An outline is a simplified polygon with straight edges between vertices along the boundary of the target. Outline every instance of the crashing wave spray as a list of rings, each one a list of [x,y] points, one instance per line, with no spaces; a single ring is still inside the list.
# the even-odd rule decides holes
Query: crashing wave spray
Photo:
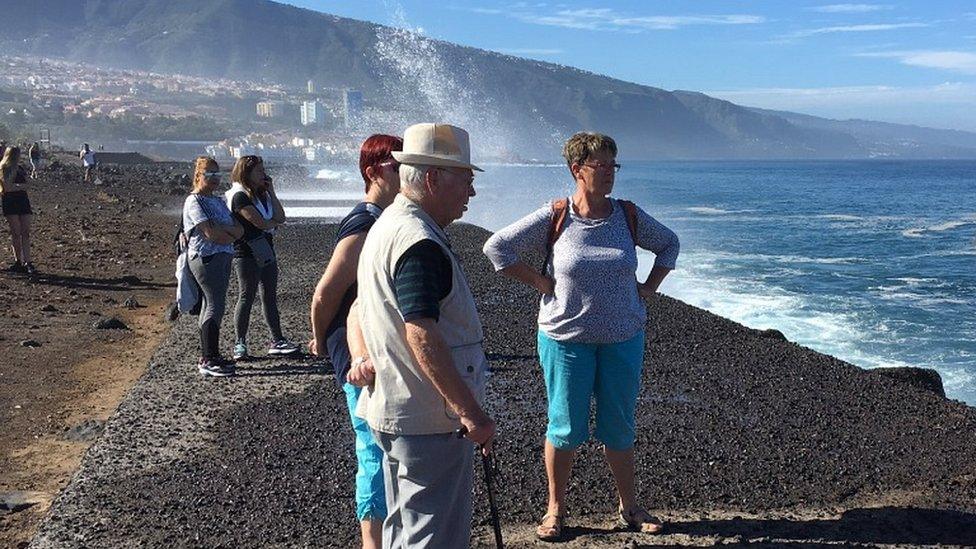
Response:
[[[454,55],[448,60],[446,50],[441,43],[424,36],[424,29],[411,27],[400,3],[386,2],[387,7],[392,16],[393,26],[379,28],[375,47],[379,63],[392,73],[382,83],[390,104],[390,110],[376,115],[385,117],[384,123],[388,126],[393,118],[397,119],[399,131],[411,124],[432,119],[461,126],[470,132],[474,146],[473,154],[479,158],[515,160],[519,158],[518,151],[545,148],[558,152],[559,133],[537,115],[534,120],[523,120],[517,125],[501,114],[502,110],[491,98],[482,93],[476,79],[469,76],[478,73],[469,58]],[[374,126],[381,120],[371,120]]]

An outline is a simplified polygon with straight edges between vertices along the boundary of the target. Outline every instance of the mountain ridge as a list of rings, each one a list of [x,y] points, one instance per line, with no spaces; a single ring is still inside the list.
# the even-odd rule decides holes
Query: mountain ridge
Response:
[[[900,125],[861,127],[795,113],[749,108],[696,92],[664,90],[570,67],[424,38],[408,31],[263,0],[79,0],[42,0],[31,3],[9,0],[8,17],[20,23],[0,37],[0,47],[12,53],[53,56],[119,68],[247,80],[263,80],[298,86],[310,79],[330,87],[362,89],[369,102],[399,114],[371,129],[399,130],[407,122],[434,117],[453,121],[483,136],[497,148],[519,151],[523,157],[549,155],[570,133],[582,129],[606,132],[619,142],[622,157],[636,159],[745,159],[976,158],[976,134],[931,129],[912,133]]]

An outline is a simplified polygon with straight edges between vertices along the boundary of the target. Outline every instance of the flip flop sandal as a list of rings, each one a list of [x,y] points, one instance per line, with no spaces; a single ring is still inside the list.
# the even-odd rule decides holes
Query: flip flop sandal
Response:
[[[653,534],[661,533],[663,529],[663,524],[661,520],[651,515],[644,510],[638,507],[629,512],[619,509],[618,527],[639,532]]]
[[[545,514],[536,530],[536,535],[539,540],[549,542],[562,540],[562,532],[564,525],[564,515]],[[551,526],[547,525],[548,519],[554,519]]]

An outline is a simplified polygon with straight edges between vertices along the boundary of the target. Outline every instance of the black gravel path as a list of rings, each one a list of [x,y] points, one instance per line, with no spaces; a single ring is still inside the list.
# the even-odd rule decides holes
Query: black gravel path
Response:
[[[571,546],[609,547],[715,543],[821,546],[841,543],[911,545],[976,545],[976,410],[735,323],[663,296],[650,305],[648,351],[638,414],[639,483],[642,502],[670,520],[668,535],[656,537],[609,533],[605,527],[614,508],[612,481],[596,444],[582,447],[570,487]],[[258,360],[242,366],[234,379],[203,379],[195,370],[198,343],[192,318],[181,318],[58,500],[30,547],[356,547],[359,538],[353,503],[353,442],[343,395],[331,376],[331,365],[307,358]],[[488,232],[461,224],[449,230],[480,303],[493,371],[489,384],[489,411],[499,424],[497,496],[512,547],[529,544],[529,527],[544,511],[546,487],[540,456],[545,425],[545,396],[534,350],[536,299],[532,292],[494,274],[479,250]],[[285,332],[298,343],[308,339],[307,303],[330,252],[335,226],[311,223],[289,226],[277,240],[283,268],[280,296]],[[485,496],[478,489],[476,546],[489,544]],[[260,342],[266,331],[258,306],[252,318],[251,340]],[[224,348],[232,346],[231,314],[223,328]]]

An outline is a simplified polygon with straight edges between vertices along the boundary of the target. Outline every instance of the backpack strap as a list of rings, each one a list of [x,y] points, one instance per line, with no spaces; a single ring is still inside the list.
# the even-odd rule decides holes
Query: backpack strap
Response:
[[[618,203],[622,206],[630,233],[636,246],[637,238],[637,207],[633,202],[625,200],[618,200]]]
[[[550,220],[546,241],[546,255],[540,273],[545,274],[551,258],[554,244],[560,235],[565,223],[567,212],[568,214],[569,198],[563,198],[561,199],[552,201],[551,205]]]

